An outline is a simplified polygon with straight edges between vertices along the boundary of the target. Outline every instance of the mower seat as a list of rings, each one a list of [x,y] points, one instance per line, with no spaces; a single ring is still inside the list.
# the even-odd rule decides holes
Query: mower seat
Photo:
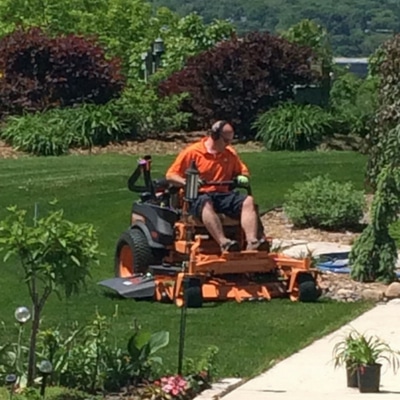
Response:
[[[237,219],[229,217],[224,214],[218,214],[218,216],[223,226],[239,226],[240,224],[240,219]],[[195,217],[191,216],[188,217],[189,222],[194,224],[196,226],[204,226],[204,225],[201,220]]]

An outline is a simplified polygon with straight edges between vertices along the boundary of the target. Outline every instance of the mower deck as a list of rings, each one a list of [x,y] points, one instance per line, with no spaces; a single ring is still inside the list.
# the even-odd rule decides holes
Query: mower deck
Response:
[[[265,251],[242,251],[234,253],[224,253],[220,256],[199,254],[197,258],[192,261],[192,272],[185,271],[185,268],[163,265],[149,266],[148,274],[139,274],[125,278],[117,277],[100,282],[100,284],[117,292],[123,297],[136,299],[145,298],[151,298],[157,301],[172,302],[181,307],[184,302],[185,292],[189,293],[189,302],[199,303],[210,301],[223,301],[234,300],[238,302],[268,300],[279,297],[288,297],[293,301],[298,301],[300,294],[298,282],[299,275],[307,276],[316,280],[318,271],[309,268],[309,259],[296,259],[277,253],[269,253]],[[190,265],[190,261],[186,264]]]

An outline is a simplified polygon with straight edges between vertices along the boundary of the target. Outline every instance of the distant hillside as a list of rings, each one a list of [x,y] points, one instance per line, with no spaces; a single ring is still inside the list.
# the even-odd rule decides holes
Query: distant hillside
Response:
[[[370,55],[378,45],[394,33],[400,32],[400,0],[220,0],[216,1],[206,0],[150,0],[155,6],[165,6],[182,15],[197,11],[208,23],[214,19],[230,19],[235,25],[239,33],[243,33],[256,30],[267,30],[275,33],[286,29],[303,19],[312,19],[326,27],[331,36],[331,42],[336,56],[344,56],[353,57]]]

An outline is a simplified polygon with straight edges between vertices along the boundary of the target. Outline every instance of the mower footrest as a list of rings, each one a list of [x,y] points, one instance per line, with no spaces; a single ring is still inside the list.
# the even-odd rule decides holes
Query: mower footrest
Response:
[[[175,276],[179,273],[182,272],[182,268],[168,265],[152,265],[148,267],[150,271],[153,275],[162,275]]]
[[[102,281],[97,284],[108,288],[113,290],[123,297],[128,298],[150,298],[154,297],[156,284],[153,278],[141,275],[137,275],[125,278],[117,277]]]

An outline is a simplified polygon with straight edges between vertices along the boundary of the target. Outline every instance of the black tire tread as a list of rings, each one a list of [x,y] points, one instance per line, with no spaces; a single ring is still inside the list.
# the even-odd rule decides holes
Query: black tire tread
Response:
[[[311,274],[304,273],[299,275],[297,280],[299,289],[299,301],[304,302],[315,302],[320,296],[320,292],[318,288],[314,278]]]
[[[136,228],[131,228],[122,233],[118,241],[116,246],[115,259],[115,276],[119,278],[119,259],[121,248],[125,245],[129,246],[133,254],[133,264],[132,269],[134,274],[139,273],[144,273],[148,272],[149,268],[148,268],[153,262],[153,257],[152,250],[148,242],[144,233],[140,229]]]

